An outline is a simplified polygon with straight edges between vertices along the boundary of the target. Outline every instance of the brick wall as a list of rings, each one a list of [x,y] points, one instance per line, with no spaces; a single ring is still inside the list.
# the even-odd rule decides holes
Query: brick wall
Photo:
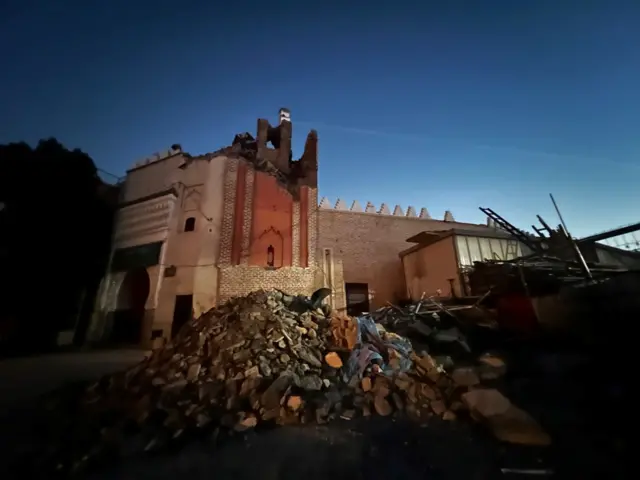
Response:
[[[320,253],[327,249],[331,249],[333,258],[333,272],[335,295],[334,299],[336,308],[344,308],[344,282],[353,283],[368,283],[371,296],[371,306],[376,309],[387,302],[406,297],[406,285],[399,253],[412,246],[406,239],[422,231],[445,230],[453,228],[475,229],[486,232],[487,227],[482,225],[440,221],[426,218],[408,217],[378,213],[359,212],[318,208],[319,230],[318,248]],[[338,278],[341,270],[343,278]]]
[[[253,216],[251,224],[249,259],[249,264],[262,267],[266,266],[268,261],[268,250],[272,247],[274,266],[279,267],[294,266],[293,259],[293,243],[294,225],[299,224],[299,217],[294,217],[294,199],[291,193],[277,181],[275,177],[264,172],[256,172],[253,193]]]
[[[277,288],[295,294],[310,294],[317,288],[322,285],[315,262],[318,236],[318,201],[316,188],[302,187],[301,194],[306,195],[306,202],[294,201],[291,230],[290,234],[293,242],[293,256],[294,266],[271,270],[261,266],[252,266],[247,263],[247,252],[251,251],[253,219],[255,202],[253,195],[256,177],[265,173],[256,172],[253,166],[243,160],[228,159],[225,177],[225,187],[219,262],[218,303],[223,302],[234,296],[247,294],[255,290]],[[236,197],[237,176],[239,161],[246,165],[245,189],[243,207],[244,213],[242,233],[242,259],[239,265],[233,264],[232,259],[234,223],[234,209]],[[301,220],[301,205],[306,206],[307,212],[308,267],[300,267],[300,238],[305,236],[300,234]]]
[[[247,294],[258,289],[268,289],[277,288],[292,294],[303,294],[310,295],[316,288],[316,268],[285,267],[273,270],[269,270],[262,267],[241,265],[220,268],[220,285],[218,299],[220,304],[234,296]]]
[[[246,176],[245,183],[246,183],[243,218],[242,233],[241,264],[244,265],[248,265],[250,256],[249,253],[251,249],[251,228],[253,217],[253,198],[255,175],[254,169],[249,168],[246,172]]]
[[[223,211],[221,228],[220,251],[218,262],[220,266],[230,265],[233,240],[234,216],[236,193],[236,188],[237,172],[239,160],[228,158],[226,164],[226,168],[224,180],[224,192]]]

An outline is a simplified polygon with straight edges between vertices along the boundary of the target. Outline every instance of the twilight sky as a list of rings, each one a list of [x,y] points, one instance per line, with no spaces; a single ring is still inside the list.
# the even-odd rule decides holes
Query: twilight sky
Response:
[[[70,148],[78,147],[90,154],[100,168],[121,176],[133,162],[178,142],[193,155],[215,150],[230,143],[235,133],[255,130],[258,116],[276,122],[279,106],[291,108],[294,131],[294,157],[299,158],[308,129],[319,130],[320,196],[377,204],[425,207],[439,219],[450,208],[458,221],[484,222],[479,206],[489,206],[521,228],[527,229],[539,213],[552,225],[559,223],[547,195],[553,192],[572,233],[579,237],[640,219],[640,2],[632,0],[588,0],[378,1],[303,2],[275,0],[269,2],[153,1],[4,0],[0,5],[0,143],[23,140],[33,144],[40,138],[54,136]]]

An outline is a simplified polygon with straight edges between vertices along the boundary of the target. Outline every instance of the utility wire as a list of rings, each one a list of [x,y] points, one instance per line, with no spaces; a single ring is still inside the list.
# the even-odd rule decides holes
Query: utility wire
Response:
[[[116,184],[120,182],[121,181],[123,177],[119,177],[119,176],[105,170],[101,168],[97,167],[96,166],[96,171],[103,174],[104,175],[114,178],[116,180]]]

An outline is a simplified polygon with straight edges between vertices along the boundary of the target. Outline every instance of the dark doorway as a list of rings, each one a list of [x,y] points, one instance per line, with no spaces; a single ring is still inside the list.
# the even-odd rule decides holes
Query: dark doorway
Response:
[[[178,333],[183,325],[187,323],[192,317],[193,295],[178,295],[176,298],[173,317],[171,336],[173,339]]]
[[[360,315],[365,312],[369,312],[369,300],[368,283],[345,283],[346,300],[347,308],[347,315],[354,316]]]
[[[110,341],[113,343],[120,344],[137,344],[141,343],[142,324],[145,312],[145,306],[150,290],[150,280],[146,268],[138,268],[127,272],[118,293],[117,308],[113,315],[113,321]]]

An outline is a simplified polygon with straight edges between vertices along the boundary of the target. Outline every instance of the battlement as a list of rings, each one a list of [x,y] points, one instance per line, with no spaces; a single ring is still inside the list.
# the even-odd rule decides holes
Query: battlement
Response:
[[[155,163],[170,157],[174,156],[183,152],[182,148],[180,144],[173,144],[169,149],[159,152],[155,153],[152,155],[134,163],[130,169],[131,170],[145,166],[150,164]]]
[[[415,207],[409,206],[405,211],[400,205],[396,205],[392,212],[386,203],[382,203],[378,210],[372,202],[367,202],[366,207],[363,209],[359,202],[355,199],[350,206],[342,199],[338,199],[333,206],[326,197],[323,197],[318,206],[319,209],[324,210],[344,211],[364,213],[402,217],[426,219],[433,219],[426,208],[423,206],[417,214]],[[443,221],[456,222],[451,211],[447,210],[444,214]]]

